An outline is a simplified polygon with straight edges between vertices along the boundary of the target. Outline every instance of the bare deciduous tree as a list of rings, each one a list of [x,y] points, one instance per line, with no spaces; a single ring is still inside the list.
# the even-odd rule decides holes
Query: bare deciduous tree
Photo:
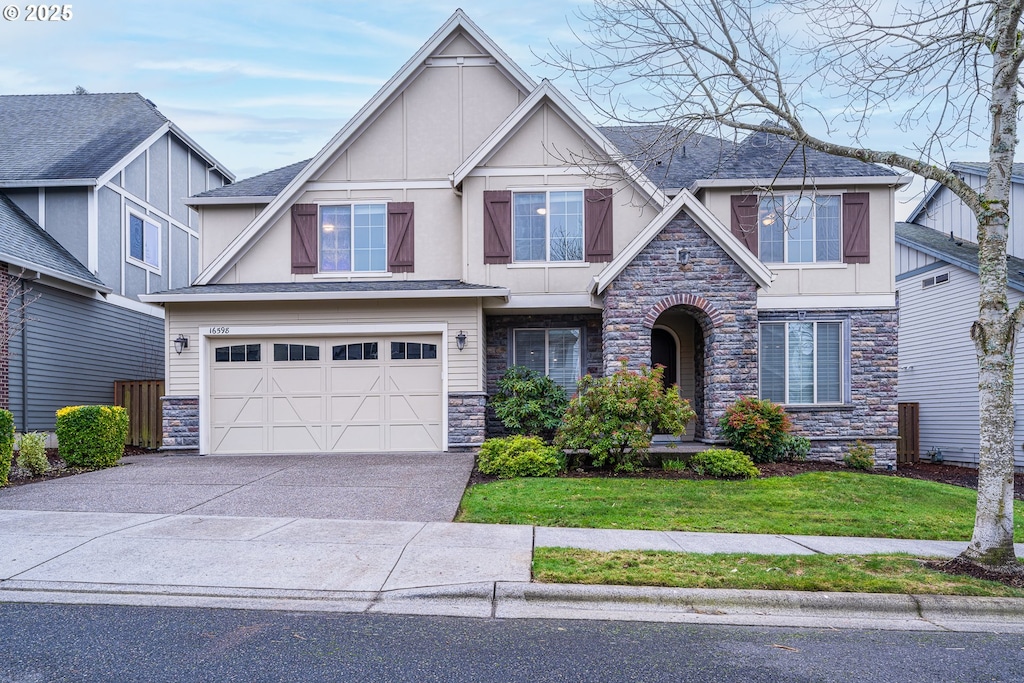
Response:
[[[903,169],[946,186],[975,213],[978,223],[980,296],[978,317],[971,330],[979,364],[980,442],[978,500],[973,538],[961,558],[1003,571],[1019,571],[1013,549],[1013,353],[1024,310],[1008,306],[1006,255],[1011,168],[1015,150],[1023,49],[1022,0],[802,0],[776,3],[756,0],[597,0],[594,9],[581,15],[588,25],[577,49],[556,48],[548,61],[569,71],[592,102],[611,122],[659,124],[696,133],[759,131],[788,138],[815,150]],[[982,191],[974,190],[944,164],[946,150],[988,138],[988,179]],[[917,144],[905,151],[878,150],[865,144],[878,124],[904,130]],[[656,144],[674,144],[667,137]]]

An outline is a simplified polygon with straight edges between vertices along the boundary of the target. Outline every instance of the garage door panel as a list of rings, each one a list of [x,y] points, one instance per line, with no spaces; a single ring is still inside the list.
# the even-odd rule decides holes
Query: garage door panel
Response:
[[[251,453],[265,451],[264,434],[265,430],[263,425],[255,426],[213,426],[212,431],[212,451],[219,453]]]
[[[323,399],[321,395],[313,396],[274,396],[271,400],[271,411],[268,422],[275,423],[323,423]]]
[[[388,432],[390,450],[398,451],[407,450],[413,451],[426,449],[431,450],[440,450],[442,446],[440,424],[390,424]]]
[[[213,394],[247,394],[264,393],[265,387],[266,370],[262,367],[240,366],[231,366],[227,367],[215,367],[212,373],[211,382],[211,390]]]
[[[330,440],[330,450],[334,452],[352,452],[384,449],[383,428],[380,424],[365,425],[355,424],[333,425],[329,426]]]
[[[388,369],[388,392],[440,392],[441,384],[437,365],[417,365],[413,366],[393,364]]]
[[[392,395],[388,397],[389,413],[389,420],[394,421],[412,422],[417,421],[439,421],[441,417],[441,412],[437,394],[429,394],[425,395]]]
[[[384,418],[384,413],[382,409],[383,402],[382,397],[375,395],[364,396],[359,394],[352,396],[332,396],[329,400],[329,421],[333,423],[338,422],[381,422]]]
[[[329,368],[330,388],[333,393],[357,394],[379,392],[383,386],[381,378],[383,370],[380,365],[360,366],[351,364],[340,367],[335,366]]]
[[[264,398],[260,396],[249,396],[237,397],[219,396],[211,400],[212,413],[215,417],[215,424],[220,425],[245,424],[264,424]]]
[[[317,365],[298,367],[279,367],[271,369],[271,385],[273,393],[298,394],[319,393],[325,391],[322,366]]]
[[[322,437],[323,431],[323,425],[270,425],[270,452],[321,452],[325,450]]]

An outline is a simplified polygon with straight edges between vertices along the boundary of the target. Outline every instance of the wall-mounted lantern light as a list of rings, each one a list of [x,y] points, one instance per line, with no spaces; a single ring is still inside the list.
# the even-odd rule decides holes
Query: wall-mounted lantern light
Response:
[[[685,249],[681,247],[677,247],[675,251],[676,256],[676,260],[679,265],[687,265],[689,258],[689,253]]]
[[[180,355],[184,349],[188,348],[189,344],[189,338],[183,335],[184,334],[179,334],[177,338],[174,339],[174,347],[177,354]]]
[[[460,330],[459,334],[455,337],[458,350],[461,351],[465,348],[467,337],[464,331]]]

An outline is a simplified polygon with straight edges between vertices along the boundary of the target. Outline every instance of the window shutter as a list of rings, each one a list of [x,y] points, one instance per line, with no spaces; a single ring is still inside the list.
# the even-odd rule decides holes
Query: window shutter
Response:
[[[731,200],[731,231],[756,257],[758,253],[758,228],[757,224],[758,216],[759,198],[755,195],[732,195]]]
[[[412,202],[393,202],[388,204],[387,212],[388,268],[390,272],[414,272],[414,206]]]
[[[847,263],[869,263],[870,255],[869,193],[845,193],[843,197],[842,207],[843,253],[843,261]]]
[[[491,264],[510,263],[512,254],[511,245],[512,233],[511,191],[485,191],[483,195],[484,203],[484,263]]]
[[[613,255],[612,210],[613,189],[607,187],[599,189],[587,189],[584,194],[585,232],[585,259],[590,262],[606,262],[611,260]]]
[[[318,236],[318,204],[294,204],[292,208],[292,273],[299,274],[317,273],[318,268],[317,248]]]

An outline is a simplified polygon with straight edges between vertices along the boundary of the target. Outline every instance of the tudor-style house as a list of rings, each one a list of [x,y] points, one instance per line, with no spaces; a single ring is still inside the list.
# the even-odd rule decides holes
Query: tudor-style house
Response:
[[[743,395],[760,395],[785,404],[800,432],[813,439],[812,457],[837,458],[857,438],[875,445],[879,464],[895,462],[896,318],[893,255],[893,189],[905,181],[887,169],[793,148],[792,143],[756,134],[737,144],[697,136],[671,160],[630,158],[652,128],[597,129],[549,82],[536,83],[461,11],[457,11],[313,159],[190,198],[200,213],[202,271],[193,285],[146,296],[167,308],[167,341],[184,336],[188,348],[168,352],[165,447],[198,449],[200,453],[387,451],[437,451],[478,446],[487,435],[486,398],[510,363],[543,371],[572,393],[581,374],[610,372],[625,358],[631,368],[658,362],[697,410],[691,436],[711,443],[720,440],[718,422],[727,406]]]

